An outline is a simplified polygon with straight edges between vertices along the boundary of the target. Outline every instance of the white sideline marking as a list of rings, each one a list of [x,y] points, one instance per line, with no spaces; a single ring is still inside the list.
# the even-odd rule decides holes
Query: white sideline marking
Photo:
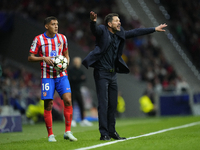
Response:
[[[79,148],[75,150],[87,150],[95,148],[104,146],[109,145],[116,143],[125,141],[138,138],[148,136],[157,134],[169,131],[178,129],[185,128],[193,126],[200,124],[200,120],[199,122],[195,122],[188,124],[183,125],[181,126],[173,127],[166,129],[161,130],[154,132],[148,133],[146,134],[133,137],[130,137],[125,140],[118,140],[110,142],[100,144],[87,147]]]

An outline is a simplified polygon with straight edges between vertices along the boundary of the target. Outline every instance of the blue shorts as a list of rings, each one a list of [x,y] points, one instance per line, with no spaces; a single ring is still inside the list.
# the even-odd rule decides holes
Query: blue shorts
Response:
[[[42,100],[49,99],[53,99],[55,90],[57,91],[61,98],[64,93],[71,93],[70,82],[69,84],[68,76],[62,76],[64,77],[56,78],[42,78],[41,81],[41,98]]]

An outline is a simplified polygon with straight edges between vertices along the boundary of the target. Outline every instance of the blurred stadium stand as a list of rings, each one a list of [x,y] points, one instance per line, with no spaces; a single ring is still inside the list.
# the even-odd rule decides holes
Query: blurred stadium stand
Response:
[[[14,1],[15,0],[7,1],[0,1],[0,15],[1,23],[0,25],[1,49],[0,53],[1,57],[1,63],[3,70],[8,66],[5,63],[4,59],[11,59],[14,61],[24,65],[28,72],[39,74],[40,70],[39,63],[31,63],[27,62],[27,58],[32,41],[35,36],[44,32],[43,21],[47,16],[54,15],[59,19],[59,32],[65,34],[68,40],[69,46],[69,52],[71,59],[76,56],[79,56],[83,58],[94,48],[95,40],[90,31],[89,26],[89,11],[94,10],[98,15],[98,23],[103,23],[103,19],[105,15],[111,12],[116,12],[120,14],[122,25],[125,29],[129,29],[143,27],[150,27],[155,26],[161,23],[166,23],[169,25],[166,33],[155,33],[151,35],[135,38],[127,41],[123,57],[129,66],[132,73],[127,75],[118,74],[119,90],[121,91],[126,103],[126,110],[123,116],[132,117],[144,116],[139,107],[139,99],[146,89],[147,82],[152,82],[155,86],[156,79],[160,79],[160,84],[165,91],[176,92],[176,83],[179,76],[183,77],[188,83],[190,87],[190,92],[194,92],[199,91],[199,75],[197,71],[189,65],[186,58],[192,58],[184,49],[184,55],[177,48],[177,44],[181,46],[181,50],[186,48],[183,43],[179,42],[175,45],[171,39],[176,40],[176,32],[170,30],[172,23],[161,13],[159,1],[137,0],[133,1],[129,0],[85,0],[81,1],[77,0],[70,1],[58,0],[59,1],[48,0],[40,1],[24,0]],[[93,79],[93,70],[83,68],[88,79],[85,85],[92,91],[94,106],[97,106],[97,100],[95,91],[95,87]],[[5,81],[6,77],[11,78],[9,75],[4,73],[4,77],[1,78],[1,96],[5,98],[4,89],[2,86]],[[12,64],[10,68],[21,69],[21,67]],[[161,78],[156,75],[156,71],[164,74]],[[39,87],[38,82],[36,87]],[[13,61],[6,61],[10,63]]]

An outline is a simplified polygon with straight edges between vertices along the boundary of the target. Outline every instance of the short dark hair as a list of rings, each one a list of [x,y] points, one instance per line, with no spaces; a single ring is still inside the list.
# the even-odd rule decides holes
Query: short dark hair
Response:
[[[119,16],[117,13],[111,13],[107,15],[104,20],[106,26],[108,26],[108,22],[112,22],[114,16],[120,17]]]
[[[45,18],[44,23],[44,25],[45,25],[51,22],[51,20],[57,20],[57,18],[53,16],[52,16]]]

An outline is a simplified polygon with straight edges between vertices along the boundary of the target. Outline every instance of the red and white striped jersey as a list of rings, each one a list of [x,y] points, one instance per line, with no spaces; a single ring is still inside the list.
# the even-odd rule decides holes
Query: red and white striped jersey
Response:
[[[37,54],[41,57],[47,57],[52,56],[63,55],[64,52],[68,50],[68,45],[66,37],[62,34],[56,34],[53,38],[47,37],[46,32],[43,34],[41,34],[35,37],[32,44],[30,49],[30,53]],[[56,78],[64,76],[68,75],[66,70],[62,72],[57,71],[52,67],[54,66],[49,66],[45,61],[41,61],[40,63],[41,67],[41,78]]]

